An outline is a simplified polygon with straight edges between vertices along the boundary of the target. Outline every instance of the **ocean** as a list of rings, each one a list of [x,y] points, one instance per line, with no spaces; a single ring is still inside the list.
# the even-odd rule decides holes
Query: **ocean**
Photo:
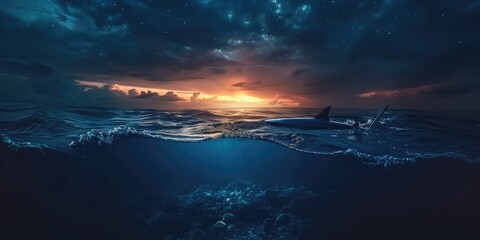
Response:
[[[301,108],[231,109],[181,110],[123,109],[80,107],[62,107],[4,104],[0,106],[0,132],[3,142],[15,146],[48,147],[61,151],[82,150],[82,148],[94,146],[106,146],[137,137],[175,141],[197,142],[211,139],[234,138],[260,139],[273,142],[289,148],[314,154],[327,155],[352,155],[370,163],[383,164],[403,163],[413,161],[417,158],[451,157],[470,162],[480,162],[480,111],[442,110],[389,110],[374,129],[367,131],[355,129],[345,130],[306,130],[274,127],[264,123],[265,119],[284,117],[315,116],[321,109]],[[347,123],[353,120],[366,122],[376,116],[379,110],[351,109],[333,109],[331,119]]]
[[[315,116],[321,109],[291,108],[175,110],[129,109],[1,103],[0,108],[0,234],[1,239],[221,239],[478,239],[480,222],[480,111],[440,110],[388,110],[378,125],[369,130],[308,130],[283,128],[267,125],[265,119],[281,117]],[[366,121],[377,116],[379,109],[334,109],[330,115],[331,119],[344,122]]]

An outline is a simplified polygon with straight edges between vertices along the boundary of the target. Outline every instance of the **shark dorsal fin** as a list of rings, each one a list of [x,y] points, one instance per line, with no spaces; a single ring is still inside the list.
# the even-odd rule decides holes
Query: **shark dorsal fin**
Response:
[[[331,106],[326,107],[320,114],[319,114],[314,118],[316,119],[325,120],[329,120],[329,117],[328,117],[330,109],[331,109]]]

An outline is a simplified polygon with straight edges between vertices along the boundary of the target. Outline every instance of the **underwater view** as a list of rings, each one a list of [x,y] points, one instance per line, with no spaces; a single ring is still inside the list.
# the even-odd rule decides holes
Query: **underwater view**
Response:
[[[401,0],[28,0],[0,0],[0,240],[46,239],[53,240],[344,240],[424,240],[480,240],[480,4],[480,0]]]
[[[23,104],[3,104],[0,109],[2,172],[2,206],[8,206],[1,215],[8,227],[1,232],[8,238],[42,236],[63,239],[107,238],[176,239],[325,239],[377,238],[400,239],[414,235],[421,239],[434,237],[444,239],[478,236],[480,165],[480,111],[437,111],[389,110],[375,127],[367,130],[359,129],[308,130],[271,126],[263,120],[280,116],[314,116],[315,109],[289,108],[259,109],[157,110],[39,106]],[[340,109],[330,114],[330,119],[344,122],[374,118],[377,110]]]

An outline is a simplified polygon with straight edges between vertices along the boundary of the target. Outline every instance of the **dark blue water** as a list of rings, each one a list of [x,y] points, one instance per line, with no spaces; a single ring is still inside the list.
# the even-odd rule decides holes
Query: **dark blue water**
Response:
[[[314,116],[318,113],[319,109],[283,108],[259,109],[218,109],[196,110],[127,110],[103,108],[71,107],[59,107],[10,104],[1,104],[0,109],[0,133],[4,141],[8,141],[13,145],[47,146],[58,150],[67,151],[91,145],[107,145],[132,137],[139,137],[177,141],[195,142],[210,139],[217,139],[233,137],[268,140],[296,150],[323,155],[350,155],[361,158],[367,162],[385,164],[409,162],[419,158],[449,157],[471,162],[480,161],[480,111],[447,111],[389,110],[377,126],[369,131],[357,130],[309,130],[281,128],[268,125],[263,121],[268,118],[283,117]],[[368,121],[376,116],[378,110],[334,109],[330,116],[334,120],[348,122],[353,120]]]
[[[265,118],[315,116],[319,109],[273,109],[131,110],[87,107],[43,106],[27,104],[0,104],[0,239],[286,239],[480,239],[480,149],[480,111],[443,111],[389,110],[379,124],[369,130],[304,130],[273,127],[264,123]],[[367,121],[377,115],[378,110],[348,109],[332,109],[331,118],[338,121]]]

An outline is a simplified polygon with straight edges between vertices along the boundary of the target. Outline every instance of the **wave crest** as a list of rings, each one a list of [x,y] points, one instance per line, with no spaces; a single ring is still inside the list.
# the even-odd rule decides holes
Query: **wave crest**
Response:
[[[89,131],[85,134],[80,135],[78,140],[72,141],[68,146],[78,151],[81,151],[90,148],[105,147],[123,142],[131,138],[141,138],[148,137],[155,138],[155,137],[143,131],[139,131],[133,128],[127,127],[122,125],[108,130],[100,130],[94,129]]]
[[[36,149],[40,150],[49,148],[46,144],[42,144],[27,142],[16,141],[8,137],[3,134],[0,134],[0,145],[12,150],[17,151],[18,151],[22,149]]]

